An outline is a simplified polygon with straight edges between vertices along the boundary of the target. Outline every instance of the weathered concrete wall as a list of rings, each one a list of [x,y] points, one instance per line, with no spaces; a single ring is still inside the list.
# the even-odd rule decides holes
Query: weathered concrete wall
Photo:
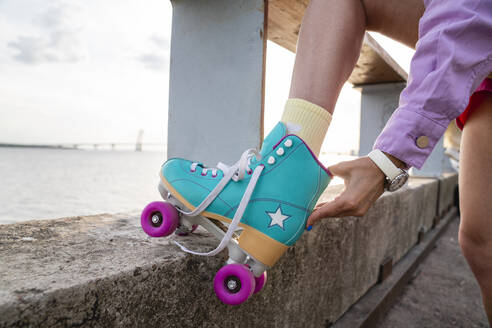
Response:
[[[0,226],[0,327],[232,327],[317,327],[334,322],[377,281],[380,263],[389,256],[396,262],[416,241],[420,227],[430,228],[439,207],[447,208],[447,204],[438,204],[438,180],[415,179],[405,189],[392,194],[386,193],[363,218],[328,219],[308,233],[268,272],[269,280],[263,291],[239,307],[229,307],[219,302],[213,292],[212,282],[215,273],[223,264],[226,255],[210,258],[185,255],[172,244],[173,238],[179,238],[190,247],[212,247],[217,242],[203,231],[192,236],[151,239],[141,231],[137,215],[105,215],[32,222]],[[328,188],[323,198],[332,198],[339,192],[339,188]],[[441,183],[450,186],[456,182],[455,177],[445,177]],[[442,189],[440,200],[448,202],[450,198],[442,195]]]
[[[439,217],[448,210],[450,206],[454,205],[455,199],[455,192],[457,192],[458,184],[458,174],[444,174],[445,178],[441,179],[440,180],[439,204],[438,213]]]

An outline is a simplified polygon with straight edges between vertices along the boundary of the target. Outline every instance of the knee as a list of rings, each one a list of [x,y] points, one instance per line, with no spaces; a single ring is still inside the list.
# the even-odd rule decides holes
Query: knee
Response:
[[[360,1],[364,10],[366,21],[366,29],[370,31],[380,32],[381,30],[382,21],[381,12],[382,12],[381,7],[381,0],[357,0]]]
[[[492,273],[492,237],[485,233],[478,227],[472,228],[463,226],[462,224],[459,231],[459,241],[463,254],[465,257],[471,268],[477,277],[484,276],[490,277]]]

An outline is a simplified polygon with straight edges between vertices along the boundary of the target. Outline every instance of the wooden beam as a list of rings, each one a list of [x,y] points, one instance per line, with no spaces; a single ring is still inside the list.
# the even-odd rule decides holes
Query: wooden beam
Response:
[[[399,65],[376,41],[376,40],[367,33],[365,33],[364,41],[358,61],[348,81],[355,85],[359,85],[381,83],[387,83],[406,82],[408,75]]]
[[[268,3],[269,8],[268,25],[268,39],[293,52],[296,52],[296,46],[300,27],[303,16],[309,2],[309,0],[269,0]]]
[[[408,75],[376,41],[376,40],[366,33],[360,55],[359,59],[348,81],[354,85],[358,85],[382,83],[403,82],[407,81]],[[276,43],[293,52],[295,52],[301,22],[305,11],[309,3],[309,0],[269,0],[268,31],[268,39]]]

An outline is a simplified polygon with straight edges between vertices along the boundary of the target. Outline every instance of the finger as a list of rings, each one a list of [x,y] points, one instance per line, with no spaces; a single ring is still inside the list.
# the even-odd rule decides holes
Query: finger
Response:
[[[343,161],[328,167],[328,169],[333,175],[343,177],[347,175],[348,174],[352,164],[351,165],[352,161]]]
[[[344,172],[343,165],[344,162],[342,162],[333,165],[327,168],[334,176],[339,176],[343,175]]]
[[[307,223],[308,227],[313,225],[317,222],[323,218],[336,216],[344,211],[343,207],[343,202],[340,201],[340,198],[336,198],[336,199],[330,202],[325,203],[321,206],[314,210],[309,217]]]

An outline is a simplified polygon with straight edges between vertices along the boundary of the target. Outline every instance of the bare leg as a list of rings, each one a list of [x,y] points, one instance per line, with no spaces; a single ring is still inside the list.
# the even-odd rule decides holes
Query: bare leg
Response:
[[[492,204],[489,199],[492,194],[492,173],[490,169],[492,162],[492,147],[488,141],[492,140],[492,95],[489,95],[481,105],[471,116],[464,127],[461,148],[459,186],[460,184],[460,198],[461,220],[459,239],[463,252],[481,288],[484,306],[490,323],[492,324]]]
[[[424,10],[422,0],[312,0],[306,12],[300,32],[296,57],[290,93],[290,98],[302,98],[323,107],[332,113],[341,88],[350,75],[358,58],[365,29],[377,31],[413,47],[417,41],[418,31],[418,22]]]
[[[359,55],[366,24],[364,9],[360,0],[313,0],[306,11],[300,31],[298,43],[290,94],[290,98],[302,98],[318,105],[332,112],[341,88],[350,75]]]

